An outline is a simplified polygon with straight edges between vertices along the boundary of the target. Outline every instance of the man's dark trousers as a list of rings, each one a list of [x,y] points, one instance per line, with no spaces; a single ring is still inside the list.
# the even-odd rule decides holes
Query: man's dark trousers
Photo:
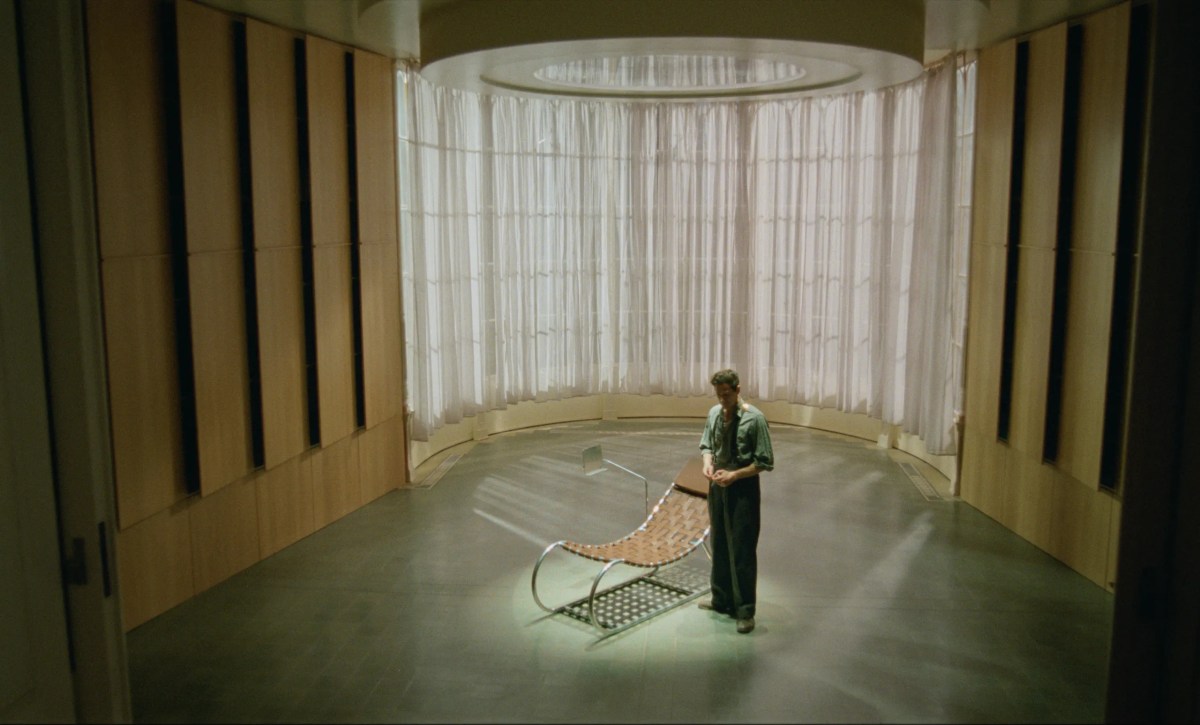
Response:
[[[710,544],[712,555],[712,602],[714,610],[733,616],[738,620],[753,618],[755,613],[757,568],[757,546],[761,524],[761,498],[760,477],[756,475],[735,482],[726,487],[711,483],[708,499],[711,529]]]

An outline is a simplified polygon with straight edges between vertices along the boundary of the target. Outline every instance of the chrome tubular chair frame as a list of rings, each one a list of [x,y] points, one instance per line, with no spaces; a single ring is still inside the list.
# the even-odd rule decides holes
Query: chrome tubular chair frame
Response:
[[[688,464],[655,506],[644,523],[628,535],[616,541],[598,545],[581,544],[563,539],[548,545],[538,558],[532,571],[531,588],[534,600],[541,609],[551,614],[563,613],[590,624],[605,638],[692,600],[709,591],[707,576],[700,578],[668,566],[680,561],[697,548],[702,548],[711,560],[711,553],[706,542],[710,530],[705,499],[706,489],[685,481],[685,474],[699,467],[693,462]],[[557,607],[550,607],[543,602],[537,588],[538,575],[545,560],[557,549],[605,564],[594,577],[588,595]],[[637,608],[630,621],[603,621],[604,613],[598,609],[598,603],[609,594],[615,598],[626,597],[623,612]],[[619,564],[650,570],[645,573],[604,589],[600,588],[601,580]],[[630,587],[629,593],[617,592]]]
[[[531,583],[534,600],[542,610],[550,614],[566,614],[578,619],[585,619],[576,615],[573,610],[579,610],[586,604],[586,620],[599,634],[601,639],[617,634],[663,613],[694,600],[709,591],[707,586],[691,590],[659,581],[650,582],[655,586],[677,592],[681,596],[676,601],[667,606],[655,609],[633,619],[616,625],[606,625],[596,613],[596,601],[606,594],[631,586],[639,582],[652,579],[663,567],[653,566],[650,571],[637,577],[624,581],[601,590],[599,586],[604,576],[619,564],[626,563],[619,559],[608,562],[594,578],[588,595],[557,607],[547,606],[540,598],[537,588],[537,574],[544,560],[554,549],[559,548],[563,542],[555,542],[544,551],[535,565]],[[707,543],[703,543],[703,549],[711,557]]]

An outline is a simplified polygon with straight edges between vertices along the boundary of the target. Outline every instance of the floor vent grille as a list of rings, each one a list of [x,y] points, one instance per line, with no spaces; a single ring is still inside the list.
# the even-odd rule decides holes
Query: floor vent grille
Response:
[[[899,465],[918,490],[924,497],[927,501],[940,501],[945,500],[937,491],[928,480],[913,464],[905,462],[900,462]]]
[[[431,488],[438,483],[447,472],[462,458],[462,454],[456,453],[448,456],[447,458],[437,465],[435,469],[422,479],[419,483],[415,484],[412,488],[426,489]]]

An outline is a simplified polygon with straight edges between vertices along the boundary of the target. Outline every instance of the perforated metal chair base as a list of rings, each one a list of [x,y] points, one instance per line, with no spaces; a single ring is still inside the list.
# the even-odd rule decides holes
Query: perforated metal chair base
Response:
[[[584,597],[560,607],[555,611],[603,630],[602,638],[618,633],[696,599],[710,591],[709,574],[690,566],[674,566],[614,586],[596,593],[594,597]],[[589,611],[594,611],[595,622]]]
[[[694,455],[683,467],[643,524],[622,539],[604,544],[585,544],[563,539],[547,546],[534,565],[531,580],[532,597],[540,608],[553,614],[562,613],[591,625],[605,638],[689,601],[709,591],[708,573],[677,564],[699,547],[712,559],[706,540],[710,532],[707,502],[708,481],[702,474],[702,456]],[[543,602],[538,593],[538,573],[547,557],[557,550],[606,564],[594,578],[589,595],[553,609]],[[610,570],[621,565],[651,570],[640,576],[601,591],[600,582]]]

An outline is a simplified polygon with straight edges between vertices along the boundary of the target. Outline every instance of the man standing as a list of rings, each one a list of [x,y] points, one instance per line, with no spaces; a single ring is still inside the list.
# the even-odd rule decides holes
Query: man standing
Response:
[[[709,412],[700,444],[703,460],[703,473],[710,481],[708,501],[711,529],[712,567],[711,578],[712,598],[698,606],[735,617],[738,633],[748,633],[754,629],[757,569],[756,549],[759,536],[761,495],[759,472],[773,470],[773,453],[766,418],[757,408],[741,401],[739,377],[735,370],[725,369],[714,374],[711,380],[718,402]]]

